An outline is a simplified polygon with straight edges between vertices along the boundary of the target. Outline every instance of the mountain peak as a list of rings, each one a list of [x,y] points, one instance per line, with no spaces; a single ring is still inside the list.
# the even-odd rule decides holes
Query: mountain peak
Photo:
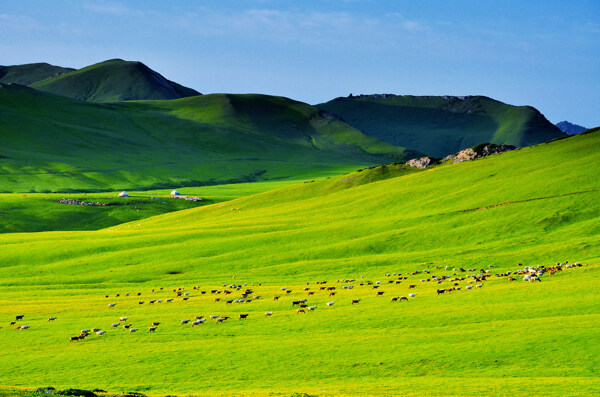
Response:
[[[49,79],[31,84],[33,88],[76,99],[94,102],[111,102],[135,100],[179,99],[185,97],[200,95],[197,91],[169,80],[139,61],[127,61],[116,58],[94,64],[78,70],[74,70]]]
[[[576,124],[571,123],[568,121],[562,121],[556,124],[556,126],[562,131],[569,135],[578,134],[586,130],[587,130],[587,128]]]

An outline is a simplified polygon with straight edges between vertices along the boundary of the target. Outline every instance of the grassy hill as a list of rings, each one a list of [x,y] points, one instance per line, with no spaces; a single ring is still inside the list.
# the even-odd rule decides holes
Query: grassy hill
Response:
[[[35,82],[59,76],[59,75],[73,71],[75,69],[56,66],[45,63],[35,63],[30,64],[7,66],[0,66],[0,83],[14,83],[24,85],[29,85]]]
[[[191,97],[168,101],[146,101],[111,104],[96,104],[54,95],[18,85],[0,85],[0,137],[3,143],[0,149],[0,191],[7,192],[109,191],[128,189],[172,188],[284,178],[311,178],[317,175],[327,176],[363,166],[407,159],[418,154],[389,144],[364,134],[309,105],[284,98],[258,95],[230,95],[220,94]]]
[[[514,145],[519,147],[530,146],[566,135],[552,124],[536,109],[529,106],[513,106],[482,96],[457,97],[453,96],[366,95],[344,98],[338,98],[315,106],[341,117],[345,122],[366,133],[398,146],[408,147],[435,157],[442,157],[483,142]]]
[[[600,219],[599,130],[478,160],[417,171],[402,165],[387,165],[305,183],[213,205],[166,214],[93,232],[50,232],[0,235],[0,318],[5,328],[0,330],[0,361],[11,362],[0,374],[0,384],[27,387],[49,386],[141,392],[147,394],[253,395],[307,393],[311,395],[506,395],[597,395],[600,350],[595,342],[600,320],[597,280],[600,275]],[[585,266],[543,276],[540,283],[512,282],[492,274],[537,265],[551,266],[560,261],[582,262]],[[242,299],[241,292],[210,294],[236,283],[252,290],[253,302],[226,304],[226,300]],[[71,343],[68,338],[94,326],[108,330],[105,335]],[[482,270],[492,272],[481,288],[466,289],[471,279],[459,278]],[[318,309],[298,315],[292,301],[304,298]],[[140,331],[134,334],[110,325],[123,316]],[[22,314],[29,330],[13,331],[7,324]],[[195,328],[179,322],[201,315],[209,320]],[[435,290],[452,287],[456,282],[463,290],[440,295]],[[211,314],[232,317],[221,324],[209,319]],[[459,279],[438,283],[423,280],[442,276]],[[417,294],[406,301],[391,302],[391,297]],[[161,323],[155,333],[145,331],[154,320]],[[334,297],[320,287],[337,287]],[[186,301],[174,294],[189,291]],[[247,320],[238,320],[238,314],[250,314]],[[409,279],[398,281],[398,272]]]
[[[112,59],[77,70],[62,74],[58,76],[31,84],[32,88],[75,99],[96,102],[113,102],[130,100],[147,99],[151,100],[174,99],[191,96],[200,95],[197,91],[180,85],[167,79],[140,62],[126,61],[119,59]]]

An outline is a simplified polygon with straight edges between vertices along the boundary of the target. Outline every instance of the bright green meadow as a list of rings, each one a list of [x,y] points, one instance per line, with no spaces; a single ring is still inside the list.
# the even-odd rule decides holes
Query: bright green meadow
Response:
[[[162,211],[159,202],[129,223],[96,224],[100,230],[0,233],[0,384],[7,389],[42,387],[100,389],[115,393],[135,391],[150,395],[195,395],[290,396],[294,394],[375,396],[392,395],[421,396],[498,395],[590,396],[599,394],[600,273],[600,131],[596,131],[473,161],[418,170],[396,163],[332,175],[253,184],[219,186],[182,188],[181,193],[199,195],[215,202],[194,208],[169,208],[169,212],[141,219]],[[542,282],[509,281],[493,274],[566,261],[584,265],[541,277]],[[481,288],[470,279],[443,282],[423,281],[436,276],[463,277],[483,271],[491,272]],[[174,112],[185,119],[185,108],[165,102],[152,105],[157,112]],[[70,343],[69,338],[95,326],[107,332]],[[126,315],[137,333],[110,326]],[[301,299],[317,309],[299,314],[291,302]],[[153,195],[166,195],[168,190],[132,193],[131,202]],[[149,104],[133,102],[122,106],[133,114],[148,108]],[[251,302],[227,304],[249,287]],[[18,314],[26,317],[17,323],[31,328],[16,331],[9,324]],[[26,224],[27,210],[12,215],[14,224]],[[200,315],[209,319],[196,326],[180,322]],[[40,209],[51,207],[43,195],[33,195]],[[436,289],[453,287],[455,282],[463,289],[438,295]],[[212,314],[231,317],[220,324],[208,317]],[[8,195],[6,201],[28,200],[20,195]],[[147,332],[152,322],[161,322],[155,333]],[[409,299],[393,302],[391,298],[402,296]],[[241,283],[240,291],[227,287]],[[337,287],[333,292],[320,287]]]

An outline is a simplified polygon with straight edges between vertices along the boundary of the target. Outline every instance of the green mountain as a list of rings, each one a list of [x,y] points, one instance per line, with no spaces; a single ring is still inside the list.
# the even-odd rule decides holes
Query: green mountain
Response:
[[[527,106],[513,106],[482,96],[457,97],[453,96],[401,96],[384,94],[386,95],[365,95],[340,98],[317,105],[318,108],[339,116],[347,123],[368,134],[398,146],[408,147],[435,157],[442,157],[483,142],[514,145],[520,147],[528,146],[566,136],[533,107]]]
[[[172,99],[200,95],[200,93],[190,88],[185,87],[169,80],[140,62],[125,61],[118,59],[113,59],[76,70],[48,79],[31,84],[31,87],[54,94],[76,99],[95,102],[113,102],[129,100],[151,99]]]
[[[418,154],[368,136],[309,105],[285,98],[259,95],[234,95],[216,94],[165,101],[146,101],[105,104],[85,102],[51,94],[18,85],[0,85],[0,190],[6,192],[97,191],[189,186],[285,178],[309,178],[315,175],[329,175],[363,166],[405,160]]]
[[[7,66],[0,66],[0,83],[14,83],[24,85],[29,85],[33,83],[47,79],[56,77],[75,70],[76,69],[55,66],[45,63],[35,63],[30,64]]]

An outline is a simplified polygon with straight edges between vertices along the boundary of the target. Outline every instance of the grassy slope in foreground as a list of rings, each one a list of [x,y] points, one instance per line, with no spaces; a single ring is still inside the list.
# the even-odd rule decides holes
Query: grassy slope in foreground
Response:
[[[91,65],[81,69],[68,72],[55,77],[31,84],[32,88],[80,100],[98,102],[112,102],[142,99],[154,100],[165,99],[174,99],[191,96],[200,95],[200,93],[190,88],[185,87],[166,79],[161,75],[140,62],[128,61],[114,59]]]
[[[598,345],[594,343],[600,321],[597,280],[600,275],[600,205],[597,199],[600,132],[595,132],[483,159],[412,173],[402,166],[376,168],[206,207],[168,214],[98,232],[16,234],[0,236],[0,282],[0,317],[7,321],[17,314],[25,314],[30,331],[0,330],[0,360],[12,363],[0,373],[0,384],[135,390],[151,394],[262,395],[271,392],[285,396],[297,391],[320,395],[344,394],[365,395],[506,395],[590,395],[598,392]],[[423,275],[412,276],[402,284],[388,285],[383,274],[430,268],[437,276],[448,273],[442,267],[491,268],[493,272],[516,269],[518,263],[548,266],[562,260],[589,262],[584,268],[566,271],[534,284],[492,278],[483,288],[460,292],[436,297],[437,284],[419,282]],[[243,305],[227,305],[190,288],[200,283],[207,290],[231,283],[233,274],[237,283],[251,283],[263,298]],[[313,285],[319,279],[338,287],[337,278],[383,280],[384,298],[368,286],[342,290],[333,298]],[[169,305],[137,305],[138,296],[115,298],[116,293],[141,291],[143,300],[172,297],[172,289],[186,285],[192,300]],[[192,328],[179,325],[181,319],[210,314],[231,315],[232,321]],[[97,326],[109,329],[104,339],[93,337],[78,344],[67,340],[81,329]],[[319,309],[303,316],[294,312],[290,301],[306,297]],[[123,314],[141,331],[135,334],[109,328]],[[417,292],[416,299],[394,304],[388,298]],[[143,332],[152,321],[163,322],[156,334]],[[270,296],[281,293],[280,285],[294,290],[275,302]],[[309,280],[317,295],[308,297],[302,289]],[[238,313],[251,313],[247,321],[236,320]],[[52,324],[44,320],[53,314],[60,319]],[[108,301],[117,301],[116,309],[107,309]],[[350,305],[350,299],[363,299],[359,305]],[[264,317],[264,311],[275,311],[273,317]],[[141,380],[140,372],[154,374]],[[324,302],[337,301],[330,309]]]
[[[15,85],[1,85],[0,93],[0,137],[4,145],[0,149],[0,191],[9,192],[97,191],[130,189],[168,188],[296,177],[295,178],[329,175],[366,165],[406,159],[412,153],[365,135],[349,126],[325,115],[309,105],[284,98],[255,95],[230,95],[218,94],[192,97],[169,101],[128,102],[110,105],[82,102]]]
[[[370,95],[350,98],[338,98],[315,106],[344,118],[345,122],[366,133],[398,146],[409,147],[435,157],[442,157],[483,142],[489,142],[499,144],[510,144],[520,147],[528,146],[564,136],[562,132],[533,107],[527,106],[513,106],[482,96],[455,97],[451,96],[400,96],[392,95],[380,96]]]

